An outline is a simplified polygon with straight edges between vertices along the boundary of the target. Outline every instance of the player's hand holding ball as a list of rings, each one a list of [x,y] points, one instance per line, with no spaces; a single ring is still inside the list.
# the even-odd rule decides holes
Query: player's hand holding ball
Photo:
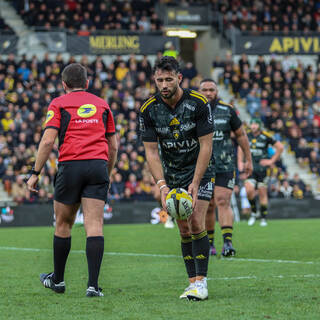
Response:
[[[193,202],[192,197],[185,189],[181,188],[174,188],[167,194],[166,199],[166,204],[167,212],[174,218],[180,220],[187,220],[190,215],[192,214],[193,210]]]

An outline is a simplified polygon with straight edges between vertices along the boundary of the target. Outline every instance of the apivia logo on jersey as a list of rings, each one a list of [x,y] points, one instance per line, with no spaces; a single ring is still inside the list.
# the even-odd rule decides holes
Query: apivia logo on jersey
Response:
[[[169,149],[178,149],[180,153],[181,152],[189,152],[196,148],[198,146],[198,142],[196,139],[192,138],[193,139],[189,139],[181,141],[163,141],[162,144],[164,148]]]

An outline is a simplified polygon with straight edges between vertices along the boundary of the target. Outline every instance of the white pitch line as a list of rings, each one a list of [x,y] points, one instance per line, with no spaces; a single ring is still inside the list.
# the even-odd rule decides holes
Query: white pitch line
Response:
[[[320,264],[320,261],[302,261],[288,260],[264,259],[242,258],[225,258],[220,261],[227,261],[250,262],[273,263],[279,263],[300,264]],[[136,253],[118,252],[104,252],[105,255],[122,256],[148,257],[169,258],[181,258],[181,255],[161,254]],[[51,249],[28,248],[10,247],[0,246],[0,250],[17,251],[41,252],[50,252],[53,250]],[[71,253],[85,254],[85,250],[71,250]]]
[[[253,276],[249,276],[229,277],[213,278],[209,278],[206,280],[223,281],[242,280],[253,280],[251,279],[258,280],[263,280],[267,278],[287,279],[288,278],[320,278],[320,274],[307,274],[303,275],[271,275],[266,277],[262,277],[260,278],[256,276],[252,275]]]

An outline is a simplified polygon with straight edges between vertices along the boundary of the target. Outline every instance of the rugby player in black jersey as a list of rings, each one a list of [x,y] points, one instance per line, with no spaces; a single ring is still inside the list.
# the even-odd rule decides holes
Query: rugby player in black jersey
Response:
[[[246,156],[246,161],[244,165],[245,174],[248,176],[252,173],[252,163],[249,144],[247,136],[241,121],[236,112],[235,108],[231,105],[224,102],[218,98],[218,89],[216,83],[210,79],[203,79],[200,84],[199,92],[203,94],[209,101],[211,106],[214,122],[213,149],[213,157],[215,176],[215,185],[213,198],[211,199],[206,218],[206,224],[210,245],[210,254],[215,256],[216,252],[214,244],[215,210],[217,206],[219,222],[222,232],[224,244],[222,250],[222,256],[234,256],[236,252],[232,245],[233,219],[233,215],[230,203],[235,181],[235,172],[236,168],[235,153],[235,148],[230,135],[233,133],[237,142]]]
[[[180,297],[195,300],[205,300],[208,296],[207,284],[206,280],[209,255],[209,242],[205,225],[205,216],[213,190],[213,169],[210,161],[212,150],[213,122],[210,105],[204,96],[195,91],[181,88],[180,85],[182,78],[177,60],[166,56],[157,62],[154,68],[154,77],[158,92],[155,96],[150,97],[141,107],[139,116],[140,130],[146,153],[146,158],[152,174],[161,192],[162,207],[166,209],[166,196],[171,188],[183,187],[193,196],[193,214],[186,220],[177,220],[181,238],[182,255],[184,260],[189,280],[189,285]],[[158,145],[161,152],[159,157]]]

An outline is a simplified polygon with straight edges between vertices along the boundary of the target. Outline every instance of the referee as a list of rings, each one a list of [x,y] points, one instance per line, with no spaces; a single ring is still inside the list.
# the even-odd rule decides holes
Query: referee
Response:
[[[49,104],[45,125],[45,130],[39,146],[35,164],[27,184],[30,191],[37,192],[36,187],[39,175],[48,158],[57,137],[59,138],[59,160],[58,171],[55,178],[54,209],[56,217],[56,225],[53,242],[54,268],[53,273],[44,273],[40,275],[40,280],[44,286],[58,293],[65,293],[64,275],[66,263],[71,246],[71,231],[77,211],[81,203],[84,214],[84,224],[87,238],[86,243],[86,252],[89,278],[86,297],[103,296],[98,285],[98,279],[104,251],[103,222],[103,211],[107,196],[109,184],[109,175],[114,167],[117,155],[117,143],[113,115],[107,103],[102,99],[85,91],[88,87],[87,73],[85,68],[77,63],[66,66],[62,73],[62,83],[66,94],[55,99]]]

